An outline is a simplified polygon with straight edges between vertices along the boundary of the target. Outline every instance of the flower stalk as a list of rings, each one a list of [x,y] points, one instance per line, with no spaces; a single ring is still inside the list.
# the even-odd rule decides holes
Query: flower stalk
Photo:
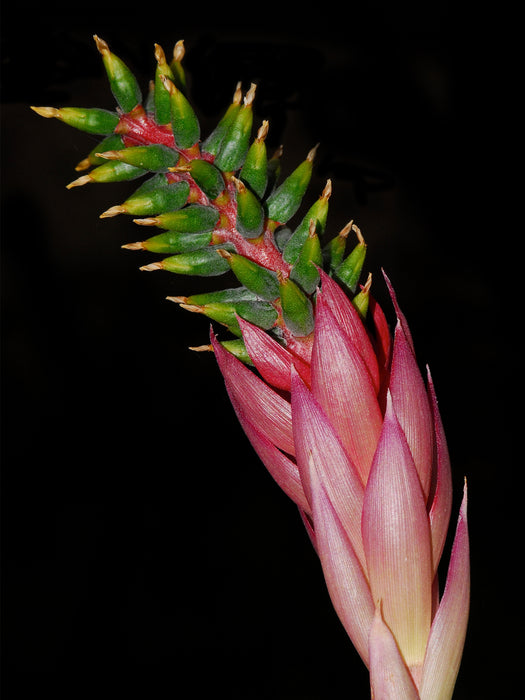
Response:
[[[281,148],[269,158],[265,143],[270,124],[264,119],[253,138],[255,83],[244,93],[238,83],[231,102],[211,134],[203,139],[197,114],[186,94],[183,42],[177,42],[170,64],[161,46],[155,44],[155,77],[146,103],[131,71],[100,37],[94,36],[117,104],[117,109],[33,107],[37,114],[104,137],[76,168],[86,172],[67,186],[70,190],[91,183],[144,180],[126,200],[102,212],[101,219],[128,213],[137,225],[161,230],[123,248],[162,256],[139,269],[233,280],[233,284],[195,295],[167,297],[188,312],[201,314],[220,326],[221,332],[211,328],[209,342],[191,349],[213,352],[235,413],[261,462],[298,508],[320,562],[335,611],[370,674],[371,695],[376,699],[448,700],[452,695],[466,635],[469,604],[469,554],[466,482],[443,593],[438,590],[438,570],[451,518],[452,484],[450,461],[431,374],[420,372],[410,331],[388,277],[384,275],[396,321],[392,333],[384,312],[371,293],[372,275],[361,284],[368,243],[352,220],[332,240],[324,241],[332,183],[329,179],[315,203],[293,224],[310,182],[318,145],[311,149],[301,163],[280,183]]]

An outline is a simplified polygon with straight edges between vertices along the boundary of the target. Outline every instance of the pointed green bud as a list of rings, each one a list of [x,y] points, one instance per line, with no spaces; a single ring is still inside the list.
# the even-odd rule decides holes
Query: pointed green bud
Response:
[[[313,166],[313,162],[317,148],[317,145],[308,154],[306,158],[284,181],[269,197],[267,201],[268,217],[274,221],[284,224],[295,214],[300,205],[311,178]]]
[[[263,121],[256,138],[249,148],[239,176],[242,181],[260,198],[262,199],[265,193],[268,181],[268,167],[266,146],[265,141],[268,131],[268,121]]]
[[[180,209],[186,204],[190,190],[189,184],[185,181],[173,183],[168,183],[164,174],[160,173],[145,181],[123,204],[112,207],[103,213],[99,218],[106,218],[122,214],[130,214],[136,216],[152,216]]]
[[[218,254],[216,247],[211,246],[200,250],[180,254],[168,257],[160,261],[141,267],[140,270],[145,271],[163,270],[184,275],[197,276],[216,276],[221,275],[229,271],[229,266],[226,260]]]
[[[97,153],[96,155],[107,160],[117,160],[147,170],[154,172],[166,172],[177,163],[179,155],[175,150],[167,146],[160,144],[152,144],[154,145],[137,146],[133,146],[119,150],[108,151],[103,153]]]
[[[245,185],[242,181],[236,178],[232,177],[237,191],[237,212],[236,227],[238,231],[244,238],[249,239],[258,238],[263,232],[265,216],[262,204],[256,195],[249,189]]]
[[[173,82],[180,91],[184,93],[186,92],[186,78],[184,69],[182,63],[185,53],[184,40],[179,40],[175,45],[173,51],[173,57],[170,66],[173,77]]]
[[[79,162],[75,168],[76,171],[81,171],[86,170],[93,166],[100,165],[108,161],[96,155],[97,153],[112,150],[118,150],[124,148],[124,143],[122,137],[118,134],[112,134],[104,139],[94,148],[91,151],[83,160]]]
[[[318,199],[309,209],[299,225],[295,230],[285,246],[283,254],[283,259],[287,262],[291,263],[295,262],[304,244],[308,237],[310,229],[310,223],[313,219],[316,223],[316,230],[320,235],[324,232],[327,220],[329,199],[332,191],[331,180],[328,180],[322,193]]]
[[[68,125],[85,132],[93,134],[108,135],[113,133],[119,121],[119,117],[115,112],[111,112],[107,110],[95,108],[74,108],[66,107],[62,108],[46,107],[36,107],[32,106],[31,109],[41,116],[47,118],[56,118]]]
[[[234,304],[243,301],[255,301],[259,298],[253,292],[241,286],[239,287],[231,288],[209,292],[195,294],[188,297],[176,297],[187,304],[200,305],[215,303],[229,303]]]
[[[289,278],[285,278],[280,274],[279,285],[279,291],[281,302],[283,319],[287,327],[294,336],[304,337],[310,334],[314,327],[314,318],[312,302],[296,283]]]
[[[205,139],[201,145],[201,150],[212,155],[216,155],[223,140],[238,112],[239,112],[242,99],[241,83],[239,82],[236,87],[232,102],[227,109],[225,113],[209,136]]]
[[[322,252],[317,230],[316,221],[311,218],[309,234],[300,251],[296,261],[293,266],[289,277],[298,284],[308,294],[312,294],[315,290],[319,281],[319,274],[318,269],[322,264]]]
[[[336,268],[334,276],[351,291],[355,292],[363,266],[365,259],[367,246],[358,227],[353,224],[352,228],[358,236],[359,242],[343,262]]]
[[[197,185],[206,195],[211,200],[215,199],[225,190],[225,183],[224,178],[220,170],[208,161],[198,158],[196,158],[183,165],[171,168],[171,172],[189,172]]]
[[[279,296],[279,285],[276,273],[267,268],[263,267],[239,254],[230,252],[220,248],[217,252],[220,256],[226,260],[240,283],[253,292],[259,297],[266,301],[273,301]]]
[[[157,62],[154,84],[153,97],[155,120],[157,124],[165,125],[171,123],[171,100],[170,95],[161,78],[163,76],[175,82],[173,73],[166,59],[165,53],[159,44],[155,44],[155,58]]]
[[[183,233],[172,231],[168,231],[149,238],[144,241],[123,245],[122,248],[132,250],[145,250],[156,253],[167,254],[174,254],[185,253],[201,249],[207,247],[211,242],[212,236],[212,232],[195,233]]]
[[[196,115],[188,100],[169,78],[161,74],[160,79],[168,92],[170,97],[172,131],[176,143],[179,148],[185,149],[190,148],[198,142],[200,137],[200,126]]]
[[[255,301],[241,301],[234,303],[212,303],[201,305],[195,305],[184,303],[180,304],[182,308],[197,313],[201,313],[225,326],[234,334],[240,336],[241,330],[238,321],[238,316],[266,330],[272,328],[277,318],[277,313],[271,304],[260,300]]]
[[[329,271],[330,275],[332,275],[342,262],[346,248],[347,238],[353,226],[353,220],[345,225],[338,235],[328,242],[323,251],[326,266]]]
[[[181,232],[192,233],[197,233],[207,231],[212,231],[219,218],[219,211],[213,207],[196,204],[190,204],[179,210],[167,212],[151,218],[139,219],[135,219],[134,222],[140,225],[149,226],[156,226]]]
[[[372,281],[371,273],[369,273],[368,278],[365,284],[359,292],[355,296],[352,301],[353,305],[358,311],[363,320],[365,319],[367,314],[369,305],[370,289]]]
[[[142,100],[141,90],[135,77],[123,61],[111,52],[107,43],[95,35],[94,38],[97,48],[101,55],[108,77],[111,90],[119,106],[123,112],[127,113],[133,110]]]
[[[243,338],[237,338],[219,342],[222,347],[223,347],[245,364],[253,366],[253,362],[248,354]],[[213,346],[209,344],[188,348],[191,350],[198,352],[213,352]]]
[[[147,174],[147,170],[116,160],[114,161],[109,161],[93,169],[87,174],[80,177],[66,186],[69,189],[91,183],[96,183],[119,182],[132,180]]]
[[[215,163],[219,168],[225,172],[231,172],[235,171],[241,167],[248,151],[249,143],[253,121],[253,113],[252,106],[255,95],[256,86],[253,82],[245,97],[242,105],[231,121],[226,130],[217,152]]]

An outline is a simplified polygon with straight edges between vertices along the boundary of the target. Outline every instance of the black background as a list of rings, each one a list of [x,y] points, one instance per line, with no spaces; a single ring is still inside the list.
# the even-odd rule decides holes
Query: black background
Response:
[[[521,220],[511,216],[514,184],[521,178],[517,131],[513,125],[516,59],[511,60],[513,17],[461,3],[382,3],[302,8],[293,17],[284,3],[215,5],[204,12],[200,3],[158,3],[135,8],[92,2],[84,6],[51,2],[34,15],[24,7],[5,9],[2,28],[3,456],[3,678],[6,700],[47,693],[56,698],[139,697],[330,699],[368,696],[368,677],[330,606],[319,567],[296,512],[258,462],[234,418],[212,355],[191,353],[186,347],[207,342],[208,323],[163,300],[165,296],[214,288],[212,282],[137,271],[149,258],[119,247],[140,237],[129,218],[99,220],[98,213],[123,200],[134,185],[87,186],[67,192],[76,165],[95,144],[92,138],[30,112],[29,105],[113,107],[92,34],[98,33],[135,71],[145,89],[154,69],[153,42],[168,50],[183,37],[191,92],[206,132],[229,103],[237,80],[257,82],[256,121],[270,119],[269,148],[284,143],[283,169],[288,172],[320,141],[309,202],[318,196],[328,176],[334,183],[328,230],[333,236],[352,217],[365,234],[376,295],[391,315],[379,269],[386,268],[413,332],[421,366],[431,364],[453,461],[456,517],[464,474],[469,482],[473,585],[471,621],[455,699],[506,697],[518,687],[516,628],[522,625],[519,500],[523,459],[515,446],[521,409],[520,305],[516,301]]]

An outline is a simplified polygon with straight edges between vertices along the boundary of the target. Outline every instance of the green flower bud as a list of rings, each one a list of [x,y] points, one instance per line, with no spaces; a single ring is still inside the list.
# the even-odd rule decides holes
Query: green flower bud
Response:
[[[310,223],[309,235],[304,243],[290,274],[290,278],[299,284],[304,291],[308,294],[312,294],[315,290],[319,281],[319,273],[316,266],[320,267],[322,264],[322,254],[320,242],[316,229],[316,222],[313,218]]]
[[[267,205],[268,217],[274,221],[284,224],[295,214],[300,205],[311,178],[313,165],[312,166],[317,146],[308,153],[307,157],[284,181],[269,197],[267,201]]]
[[[354,248],[344,261],[336,268],[334,276],[352,292],[355,292],[363,266],[365,260],[367,247],[359,230],[356,226],[351,227],[356,231],[359,239],[359,243]]]
[[[142,100],[141,90],[135,77],[122,60],[110,51],[107,43],[95,35],[94,38],[98,49],[102,56],[103,61],[109,80],[111,90],[119,106],[123,112],[127,113],[133,110]]]
[[[368,311],[370,294],[369,294],[372,281],[371,273],[370,275],[369,273],[367,281],[360,291],[360,292],[356,294],[352,301],[353,305],[358,311],[363,320],[365,319]]]
[[[229,271],[229,266],[225,259],[217,254],[217,249],[213,245],[203,249],[171,256],[142,267],[140,269],[144,271],[164,270],[175,273],[196,276],[216,276],[221,275]]]
[[[249,189],[244,184],[241,180],[233,178],[237,191],[237,212],[236,227],[239,233],[245,238],[250,239],[259,237],[263,232],[265,216],[262,204],[256,195]]]
[[[138,216],[150,216],[180,209],[186,204],[190,190],[189,184],[184,181],[173,183],[168,183],[164,174],[160,173],[145,181],[123,204],[112,207],[102,214],[101,218],[111,217],[123,213]]]
[[[312,331],[314,327],[314,320],[313,307],[311,302],[307,295],[300,289],[298,285],[289,278],[280,278],[279,292],[281,300],[283,319],[287,327],[293,335],[301,337],[309,335]]]
[[[157,63],[154,84],[153,100],[155,115],[155,120],[157,124],[169,124],[171,121],[171,100],[170,95],[161,78],[163,76],[175,82],[173,73],[167,61],[161,45],[155,44],[155,56]]]
[[[184,165],[172,168],[172,172],[189,172],[197,185],[211,200],[215,199],[222,193],[225,188],[225,182],[221,171],[211,163],[202,159],[196,158]]]
[[[215,156],[224,138],[236,116],[239,111],[242,98],[241,84],[238,83],[231,103],[215,128],[207,138],[202,142],[201,147],[202,151]]]
[[[235,287],[226,289],[192,295],[184,298],[185,303],[196,305],[201,305],[213,303],[235,303],[243,301],[256,301],[258,298],[256,294],[244,287]]]
[[[266,301],[273,301],[279,296],[279,285],[276,273],[267,268],[263,267],[239,254],[229,252],[223,249],[218,250],[219,255],[225,259],[240,283],[253,292],[259,297]]]
[[[218,148],[215,163],[220,169],[226,172],[233,172],[240,168],[248,150],[253,120],[252,104],[255,96],[256,85],[252,84],[244,99],[243,104],[230,121]]]
[[[171,120],[173,135],[176,143],[179,148],[186,149],[192,147],[199,141],[200,135],[200,126],[196,114],[185,96],[175,85],[169,78],[161,74],[160,79],[168,92],[170,97]]]
[[[148,172],[144,169],[116,160],[114,161],[109,161],[95,168],[85,175],[70,183],[67,187],[69,189],[87,184],[93,182],[100,183],[129,181],[145,175]]]
[[[197,233],[205,231],[212,231],[219,218],[219,211],[213,207],[196,204],[190,204],[179,210],[167,212],[151,218],[141,219],[134,219],[135,223],[148,226],[152,225],[172,230],[189,233]]]
[[[108,135],[113,133],[119,121],[119,117],[115,112],[111,112],[107,110],[95,108],[74,108],[66,107],[62,108],[46,107],[31,107],[31,109],[41,116],[48,118],[56,118],[68,125],[85,132],[93,134]]]
[[[258,197],[262,199],[265,193],[268,181],[268,167],[266,146],[264,140],[268,132],[268,121],[263,121],[256,138],[248,150],[245,160],[240,173],[239,177]]]
[[[316,230],[321,234],[324,232],[327,220],[329,199],[331,195],[331,181],[328,180],[322,193],[318,199],[310,208],[288,241],[283,252],[283,259],[287,262],[291,263],[295,262],[303,246],[309,235],[310,227],[310,223],[313,219],[316,223]]]
[[[212,232],[194,233],[184,233],[168,231],[149,238],[144,241],[123,245],[122,248],[133,250],[145,250],[156,253],[169,254],[174,254],[185,253],[204,248],[210,244],[212,237]]]
[[[186,79],[185,72],[182,65],[182,61],[185,54],[185,49],[183,40],[179,40],[175,45],[173,51],[173,58],[170,64],[170,68],[173,76],[172,80],[179,90],[184,93],[186,92]]]
[[[337,236],[330,240],[323,250],[323,254],[325,262],[330,274],[333,275],[335,271],[339,266],[343,260],[346,247],[347,239],[349,233],[352,229],[353,223],[353,219],[341,230]]]
[[[241,301],[234,303],[222,303],[218,302],[201,305],[194,305],[183,303],[180,305],[187,310],[203,314],[227,327],[235,335],[241,336],[241,330],[237,318],[238,316],[264,329],[268,330],[272,328],[277,318],[277,313],[270,303],[258,300],[259,301]]]
[[[100,157],[109,160],[116,160],[154,172],[166,172],[175,165],[179,157],[178,153],[170,147],[160,144],[152,144],[154,145],[134,146],[118,150],[108,151],[104,153],[96,153]]]
[[[80,171],[86,170],[93,166],[99,165],[108,162],[103,158],[95,154],[102,152],[112,150],[118,150],[124,148],[124,143],[121,136],[118,134],[111,134],[104,139],[94,148],[91,151],[83,160],[79,162],[75,168],[75,170]]]

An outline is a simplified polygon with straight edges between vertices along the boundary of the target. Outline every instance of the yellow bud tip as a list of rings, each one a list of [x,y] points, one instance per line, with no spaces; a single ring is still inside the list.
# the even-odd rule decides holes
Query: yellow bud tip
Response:
[[[160,65],[164,65],[167,63],[164,51],[160,45],[156,43],[154,44],[155,52],[155,58],[158,64]]]
[[[209,345],[191,346],[188,349],[192,351],[199,352],[213,352],[213,347],[210,343]]]
[[[176,88],[172,81],[166,76],[162,74],[159,77],[165,88],[169,93],[171,95],[175,92]]]
[[[307,155],[306,160],[312,163],[314,159],[318,148],[320,144],[318,143],[311,149]]]
[[[362,287],[362,293],[367,294],[369,293],[372,283],[372,274],[373,273],[369,272],[367,279],[365,283]]]
[[[102,39],[96,35],[93,35],[93,38],[96,44],[97,49],[103,56],[110,53],[109,47],[107,43]]]
[[[183,303],[180,303],[180,307],[190,312],[195,313],[203,313],[203,307],[201,306]]]
[[[326,183],[325,187],[322,192],[321,197],[322,199],[327,200],[329,199],[332,193],[332,183],[330,179],[328,179]]]
[[[365,241],[363,236],[358,226],[352,223],[352,230],[355,232],[358,239],[359,243],[364,245]]]
[[[184,40],[180,40],[176,42],[176,43],[173,50],[173,59],[178,62],[182,61],[183,58],[185,54]]]
[[[66,186],[67,189],[71,189],[75,187],[82,186],[89,183],[93,181],[91,176],[89,175],[84,175],[77,179],[67,185]]]
[[[236,88],[234,92],[233,101],[232,99],[233,104],[238,105],[241,103],[242,97],[242,84],[240,80],[236,85]]]
[[[217,249],[217,251],[216,252],[223,258],[229,261],[232,257],[231,253],[224,249]]]
[[[159,270],[163,269],[163,265],[162,261],[158,261],[158,262],[151,263],[147,265],[143,266],[138,269],[141,271],[152,271]]]
[[[246,187],[243,182],[239,179],[232,175],[231,179],[234,183],[238,193],[242,194],[246,191]]]
[[[244,104],[247,108],[248,107],[252,105],[255,98],[255,94],[256,90],[257,87],[255,83],[251,83],[250,87],[244,98]]]
[[[99,218],[106,218],[113,217],[119,214],[126,213],[126,210],[124,206],[120,205],[117,205],[110,208],[102,213]]]
[[[91,165],[90,158],[86,158],[79,162],[75,168],[76,172],[81,171],[88,169]]]
[[[145,248],[142,242],[137,242],[133,243],[127,244],[121,246],[122,249],[137,250],[144,250]]]
[[[121,157],[119,151],[115,150],[109,150],[111,151],[99,152],[95,153],[96,156],[104,159],[111,160],[117,160]]]
[[[314,238],[317,234],[317,223],[315,219],[310,219],[309,223],[309,227],[308,238]]]
[[[341,238],[345,238],[345,240],[352,229],[353,225],[353,220],[350,220],[341,230],[338,235]]]
[[[60,114],[60,110],[56,108],[52,107],[39,107],[31,106],[30,108],[34,111],[41,116],[45,118],[59,118]]]
[[[264,141],[268,133],[269,127],[269,122],[266,120],[264,120],[261,126],[258,131],[256,139],[259,143],[260,142]]]
[[[159,223],[158,218],[154,217],[151,218],[133,219],[133,222],[139,225],[149,226],[153,226],[158,224]]]
[[[169,296],[165,298],[167,299],[165,300],[171,301],[175,303],[181,304],[186,303],[188,298],[184,296]]]

